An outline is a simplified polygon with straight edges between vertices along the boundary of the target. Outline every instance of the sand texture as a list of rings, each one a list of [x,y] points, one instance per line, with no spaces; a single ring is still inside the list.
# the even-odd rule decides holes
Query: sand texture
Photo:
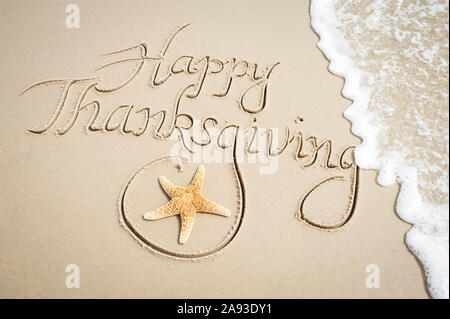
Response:
[[[353,161],[353,148],[360,143],[341,113],[352,103],[339,94],[344,81],[328,72],[328,62],[316,45],[319,37],[311,30],[308,1],[284,1],[282,6],[273,1],[132,1],[113,3],[106,1],[76,1],[80,9],[80,28],[66,28],[65,1],[1,1],[2,61],[0,124],[0,298],[76,298],[80,297],[171,298],[428,298],[420,265],[404,244],[404,236],[410,227],[393,213],[398,186],[382,188],[375,183],[375,172],[358,169]],[[202,196],[229,211],[229,216],[197,213],[189,238],[180,244],[180,214],[157,220],[145,220],[143,215],[164,205],[172,198],[164,191],[158,178],[163,175],[175,186],[188,187],[199,165],[205,166]],[[66,288],[66,266],[75,263],[80,270],[80,288]],[[380,277],[380,288],[366,288],[369,265],[377,265]],[[259,142],[250,143],[254,126],[266,132]],[[196,136],[195,125],[210,133]],[[240,141],[236,132],[250,133]],[[274,147],[264,147],[268,138]]]

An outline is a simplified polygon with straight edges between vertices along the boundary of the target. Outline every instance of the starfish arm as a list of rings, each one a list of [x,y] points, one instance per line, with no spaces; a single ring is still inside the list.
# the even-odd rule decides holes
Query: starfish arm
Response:
[[[179,238],[179,243],[184,245],[187,241],[191,233],[194,223],[195,215],[195,211],[191,211],[191,213],[184,214],[182,213],[180,214],[181,218],[181,228]]]
[[[177,215],[179,212],[177,202],[175,198],[164,205],[155,210],[148,212],[144,213],[143,219],[147,220],[155,220],[171,216]]]
[[[183,189],[182,187],[178,187],[176,186],[172,183],[164,176],[160,176],[159,179],[159,181],[161,185],[164,190],[171,198],[176,197],[181,195]]]
[[[203,165],[199,165],[191,183],[188,187],[188,190],[192,192],[199,193],[200,193],[203,187],[203,185],[205,174],[205,169]]]
[[[208,200],[203,197],[198,197],[194,204],[198,211],[202,212],[215,214],[227,217],[231,216],[231,212],[226,208],[220,205]]]

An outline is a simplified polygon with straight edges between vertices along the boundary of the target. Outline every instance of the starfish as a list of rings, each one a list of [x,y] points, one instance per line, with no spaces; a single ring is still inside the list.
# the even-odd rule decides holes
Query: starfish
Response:
[[[172,184],[166,177],[162,176],[159,177],[159,181],[163,189],[171,198],[169,202],[155,210],[145,213],[143,217],[146,220],[156,220],[167,217],[174,216],[179,214],[181,217],[181,228],[179,236],[179,243],[184,244],[187,242],[193,227],[196,214],[200,212],[209,213],[229,217],[231,214],[228,209],[208,200],[201,195],[201,191],[203,187],[205,172],[204,166],[200,164],[189,186],[185,187],[179,187]]]

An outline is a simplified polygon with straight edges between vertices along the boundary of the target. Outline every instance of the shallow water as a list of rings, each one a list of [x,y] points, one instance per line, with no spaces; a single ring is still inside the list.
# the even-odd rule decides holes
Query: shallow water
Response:
[[[448,298],[449,284],[448,207],[449,195],[449,147],[448,122],[449,44],[448,1],[402,1],[312,0],[311,5],[312,26],[320,37],[319,47],[330,61],[329,71],[346,79],[342,94],[354,102],[343,114],[352,122],[352,132],[364,139],[356,154],[356,162],[360,167],[379,170],[378,182],[384,186],[398,182],[402,183],[396,209],[398,215],[404,220],[415,225],[406,235],[406,243],[424,265],[430,293],[434,298]]]

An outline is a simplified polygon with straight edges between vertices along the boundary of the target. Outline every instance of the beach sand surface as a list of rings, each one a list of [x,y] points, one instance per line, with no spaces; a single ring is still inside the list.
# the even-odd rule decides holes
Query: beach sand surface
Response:
[[[321,152],[313,166],[301,167],[306,162],[295,160],[296,138],[277,159],[275,172],[261,175],[261,169],[269,164],[239,162],[240,184],[232,163],[215,164],[205,163],[204,196],[230,209],[231,217],[198,214],[189,240],[185,245],[178,244],[179,216],[156,221],[141,220],[145,210],[154,210],[169,201],[158,183],[158,175],[166,175],[176,186],[187,186],[199,164],[184,165],[181,171],[170,161],[158,162],[134,179],[126,201],[127,217],[145,239],[158,243],[172,252],[191,254],[210,250],[234,236],[224,248],[205,258],[181,260],[154,252],[144,241],[137,239],[123,221],[121,203],[124,187],[137,170],[150,162],[170,155],[177,140],[160,141],[152,136],[158,122],[152,120],[142,136],[116,131],[84,131],[93,110],[82,110],[71,129],[62,135],[57,133],[71,121],[73,105],[89,81],[75,83],[68,94],[66,106],[55,124],[42,134],[28,132],[48,123],[67,82],[49,83],[19,94],[29,86],[44,80],[101,78],[100,87],[107,88],[119,84],[136,70],[136,60],[94,72],[98,67],[122,58],[138,58],[139,48],[108,57],[103,54],[148,42],[148,56],[158,56],[169,36],[179,25],[191,24],[177,34],[167,51],[161,68],[163,76],[171,62],[182,55],[259,63],[258,72],[279,62],[270,75],[267,88],[267,104],[262,112],[252,114],[240,108],[237,101],[250,84],[247,76],[234,78],[227,96],[211,96],[224,88],[225,72],[207,77],[198,98],[182,97],[179,111],[200,121],[213,116],[219,129],[232,124],[244,128],[253,125],[263,128],[278,128],[281,146],[288,126],[291,133],[301,132],[304,139],[315,135],[318,141],[332,140],[331,162],[337,163],[342,151],[361,142],[350,131],[350,124],[341,114],[352,102],[339,95],[344,81],[327,71],[328,62],[316,45],[318,38],[310,26],[308,1],[286,1],[281,4],[271,1],[131,1],[116,3],[105,1],[77,1],[80,11],[80,28],[66,28],[66,2],[1,1],[0,8],[3,34],[0,123],[0,298],[379,298],[428,298],[420,264],[404,244],[404,235],[411,227],[396,216],[394,209],[398,186],[382,188],[375,183],[375,171],[359,170],[357,197],[352,186],[356,169],[324,168],[325,156]],[[85,102],[96,100],[101,105],[97,124],[103,124],[111,112],[120,105],[133,105],[137,109],[149,106],[152,113],[173,108],[180,90],[188,83],[195,82],[199,75],[176,74],[156,89],[150,83],[156,61],[146,61],[138,75],[123,88],[110,92],[88,91]],[[332,231],[318,228],[296,218],[302,197],[319,182],[336,176],[344,178],[328,183],[312,194],[305,207],[311,219],[334,223],[346,217],[347,207],[354,205],[353,214],[346,224]],[[66,266],[76,264],[80,273],[80,288],[67,288]],[[379,288],[368,288],[366,284],[374,268],[379,269]],[[129,126],[137,130],[143,121],[133,111]],[[118,113],[110,124],[120,124],[123,113]],[[171,126],[169,114],[164,128]]]

